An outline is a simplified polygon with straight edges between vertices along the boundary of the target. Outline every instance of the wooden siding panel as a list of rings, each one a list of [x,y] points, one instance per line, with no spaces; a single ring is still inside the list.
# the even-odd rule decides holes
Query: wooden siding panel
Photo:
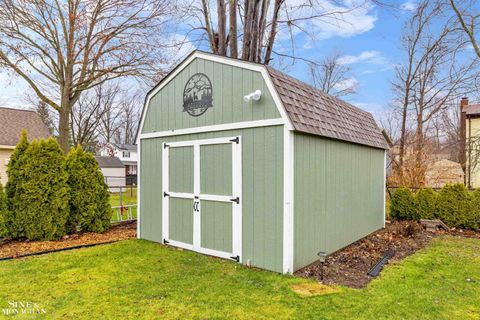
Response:
[[[194,166],[193,147],[176,147],[170,148],[169,177],[169,191],[178,192],[193,193],[194,181]]]
[[[140,171],[141,190],[140,199],[142,205],[141,210],[149,213],[147,219],[146,223],[141,223],[141,234],[142,238],[158,242],[162,242],[162,236],[161,232],[162,228],[161,213],[162,200],[163,200],[162,194],[161,171],[162,166],[161,159],[161,155],[162,145],[160,141],[152,140],[141,140],[141,164],[148,169]],[[151,199],[155,199],[155,201],[151,201]]]
[[[294,270],[316,261],[319,250],[331,253],[367,235],[383,226],[383,170],[384,150],[377,149],[304,134],[295,134],[294,147],[294,198]]]
[[[201,201],[201,247],[226,252],[232,252],[232,204],[230,203],[207,201]]]
[[[221,144],[217,145],[200,146],[200,163],[201,167],[200,184],[200,189],[202,194],[223,195],[232,195],[232,147],[228,144]]]
[[[242,194],[243,218],[242,222],[243,228],[242,242],[244,263],[250,262],[252,266],[268,269],[273,271],[282,272],[283,212],[283,126],[276,126],[216,132],[161,138],[147,139],[141,140],[142,156],[140,161],[141,169],[141,236],[145,239],[161,242],[161,233],[162,179],[161,174],[162,142],[171,142],[234,136],[238,135],[242,137],[242,177],[243,187]],[[222,243],[217,238],[216,243]],[[158,171],[158,175],[151,174]]]
[[[151,98],[147,112],[142,133],[147,133],[229,123],[255,120],[281,118],[272,97],[260,73],[197,58],[195,59],[170,82]],[[212,83],[213,91],[213,107],[209,108],[203,115],[196,117],[190,116],[187,112],[183,112],[183,90],[188,79],[195,73],[205,73]],[[244,103],[242,97],[259,88],[262,92],[261,101]]]
[[[188,244],[193,244],[193,213],[192,215],[193,199],[187,199],[173,198],[173,197],[169,199],[170,213],[169,219],[169,237],[170,239]]]

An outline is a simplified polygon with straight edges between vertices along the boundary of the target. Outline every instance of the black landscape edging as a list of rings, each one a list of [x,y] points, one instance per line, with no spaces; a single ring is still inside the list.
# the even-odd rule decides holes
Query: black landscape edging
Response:
[[[123,240],[114,240],[112,241],[89,244],[63,248],[51,250],[37,252],[8,257],[0,258],[0,261],[6,261],[21,258],[42,255],[52,253],[77,249],[97,246],[99,245],[110,244]]]

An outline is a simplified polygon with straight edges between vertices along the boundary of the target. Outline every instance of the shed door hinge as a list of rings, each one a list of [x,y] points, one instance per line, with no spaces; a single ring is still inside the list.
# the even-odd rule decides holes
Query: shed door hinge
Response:
[[[235,202],[238,204],[239,204],[240,200],[240,199],[241,198],[238,197],[230,199],[230,201]]]
[[[170,243],[168,240],[164,239],[163,238],[163,243],[166,244]]]
[[[229,257],[231,258],[229,259],[236,260],[234,261],[239,262],[240,259],[238,255],[236,256]]]
[[[235,142],[233,143],[239,144],[239,137],[237,137],[235,138],[230,140],[230,142]]]
[[[163,195],[165,197],[169,196],[171,195],[166,192],[164,192]]]
[[[169,148],[169,144],[166,143],[165,142],[163,146],[165,150],[168,146]]]

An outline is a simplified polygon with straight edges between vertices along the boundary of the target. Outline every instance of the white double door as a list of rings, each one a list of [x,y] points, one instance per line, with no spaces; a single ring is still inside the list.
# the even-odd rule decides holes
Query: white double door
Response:
[[[163,188],[162,223],[162,234],[164,243],[206,254],[234,260],[241,262],[242,242],[242,196],[241,137],[236,137],[164,143],[162,161],[162,184]]]

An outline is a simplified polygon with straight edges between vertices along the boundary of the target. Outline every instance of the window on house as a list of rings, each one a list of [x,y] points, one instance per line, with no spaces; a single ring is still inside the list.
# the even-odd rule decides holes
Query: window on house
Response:
[[[123,151],[123,158],[130,158],[130,152],[128,151]]]

